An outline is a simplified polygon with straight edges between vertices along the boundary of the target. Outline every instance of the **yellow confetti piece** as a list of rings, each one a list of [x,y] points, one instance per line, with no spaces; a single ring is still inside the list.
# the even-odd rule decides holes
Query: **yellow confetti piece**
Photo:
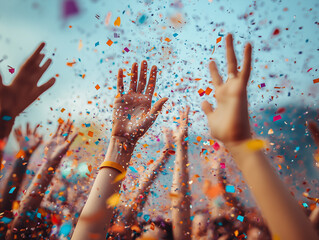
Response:
[[[114,179],[113,183],[115,183],[120,181],[125,178],[126,174],[126,171],[124,171],[124,172],[120,174]]]
[[[111,197],[108,198],[106,202],[107,204],[108,205],[112,207],[115,207],[117,204],[118,206],[118,204],[120,200],[120,194],[118,193],[113,194]]]
[[[254,151],[260,150],[266,147],[266,142],[260,139],[252,139],[254,140],[250,140],[246,142],[246,146],[249,150]]]
[[[114,26],[118,26],[119,27],[121,23],[121,21],[120,17],[117,17],[117,18],[114,23]]]

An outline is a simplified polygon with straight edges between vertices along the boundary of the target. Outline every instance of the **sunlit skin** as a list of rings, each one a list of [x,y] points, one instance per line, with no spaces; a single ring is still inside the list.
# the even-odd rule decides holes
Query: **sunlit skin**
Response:
[[[152,106],[152,99],[156,84],[157,69],[156,65],[152,67],[149,79],[147,84],[147,62],[142,60],[140,74],[138,79],[138,64],[133,62],[129,90],[125,92],[123,77],[123,70],[119,69],[117,81],[117,95],[114,101],[112,135],[104,161],[111,161],[120,164],[125,169],[127,168],[137,142],[146,132],[155,121],[161,110],[168,98],[163,98],[159,100]],[[111,219],[113,214],[113,208],[106,206],[105,203],[112,195],[118,193],[121,185],[121,181],[114,181],[120,172],[112,168],[107,167],[99,170],[93,186],[86,204],[84,207],[74,232],[72,239],[81,240],[88,239],[92,233],[96,235],[96,239],[104,239],[109,228]],[[93,221],[86,221],[92,216],[96,216]]]
[[[202,108],[206,115],[211,132],[212,137],[217,139],[223,142],[233,156],[238,167],[242,172],[247,184],[250,188],[263,215],[268,224],[272,235],[282,239],[292,240],[313,239],[319,239],[306,216],[294,198],[283,184],[266,157],[262,151],[252,151],[247,148],[247,140],[251,139],[248,111],[247,94],[246,86],[249,80],[251,65],[251,56],[252,48],[250,44],[246,44],[244,52],[244,58],[240,73],[238,70],[237,61],[234,50],[232,34],[226,36],[226,54],[228,69],[228,78],[226,82],[223,81],[219,73],[215,62],[211,62],[209,66],[213,85],[215,89],[215,97],[217,102],[217,106],[214,110],[211,105],[206,101],[202,103]]]

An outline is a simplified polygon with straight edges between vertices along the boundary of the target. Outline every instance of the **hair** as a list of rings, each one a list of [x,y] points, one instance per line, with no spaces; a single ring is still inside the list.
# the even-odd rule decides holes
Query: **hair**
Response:
[[[141,227],[143,233],[143,231],[144,227],[148,225],[153,223],[154,225],[162,230],[166,233],[166,237],[163,239],[171,240],[175,239],[173,237],[172,223],[170,222],[165,221],[163,218],[159,217],[157,217],[155,221],[150,221],[146,222],[144,221],[140,223],[140,227]],[[141,235],[142,234],[134,234],[136,235],[134,239],[135,239]]]

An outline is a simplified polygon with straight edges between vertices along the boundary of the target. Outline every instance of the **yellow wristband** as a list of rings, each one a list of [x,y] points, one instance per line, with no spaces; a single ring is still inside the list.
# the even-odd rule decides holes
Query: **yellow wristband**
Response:
[[[112,168],[120,172],[121,173],[125,172],[125,170],[123,166],[115,162],[109,161],[105,161],[100,165],[99,169],[106,168]]]

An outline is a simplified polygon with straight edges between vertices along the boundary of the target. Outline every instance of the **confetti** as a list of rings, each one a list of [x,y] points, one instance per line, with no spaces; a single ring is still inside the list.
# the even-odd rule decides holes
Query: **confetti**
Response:
[[[115,193],[110,197],[108,198],[106,202],[107,204],[108,205],[112,207],[115,207],[117,204],[118,206],[118,204],[120,200],[120,195],[119,193]]]
[[[119,27],[121,23],[121,21],[120,17],[117,17],[117,18],[114,23],[114,27],[115,26]]]

